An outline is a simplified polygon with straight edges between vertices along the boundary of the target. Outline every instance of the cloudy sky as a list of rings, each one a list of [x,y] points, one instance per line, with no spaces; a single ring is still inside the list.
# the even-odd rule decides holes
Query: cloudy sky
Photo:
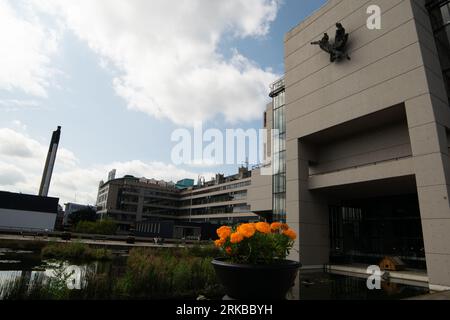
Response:
[[[261,128],[264,107],[268,101],[268,86],[283,74],[283,35],[306,16],[324,4],[326,0],[0,0],[0,190],[37,194],[51,134],[59,124],[63,127],[62,136],[50,192],[51,196],[59,197],[61,204],[70,201],[94,204],[99,180],[105,179],[109,170],[116,168],[120,177],[126,174],[174,181],[186,177],[197,178],[199,174],[208,176],[215,172],[234,173],[237,166],[176,166],[171,163],[172,131],[181,128],[191,128],[194,123],[202,122],[204,127],[224,130],[228,128]]]

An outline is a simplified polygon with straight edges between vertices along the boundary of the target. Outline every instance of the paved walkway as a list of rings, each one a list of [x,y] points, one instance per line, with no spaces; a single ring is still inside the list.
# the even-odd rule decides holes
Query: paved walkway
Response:
[[[422,282],[428,284],[429,279],[426,272],[421,270],[414,270],[408,269],[410,270],[394,271],[390,271],[385,273],[391,279],[401,280]],[[360,274],[367,276],[367,271],[368,265],[356,264],[350,265],[328,265],[327,267],[330,272],[347,272],[351,273]]]
[[[450,300],[450,291],[445,291],[443,292],[439,292],[425,295],[411,298],[405,300]]]
[[[4,235],[0,235],[0,240],[25,241],[53,242],[63,243],[72,242],[78,242],[91,245],[97,245],[115,247],[122,247],[126,248],[137,247],[148,247],[159,248],[163,247],[167,248],[178,247],[182,247],[185,245],[171,244],[156,244],[153,242],[137,242],[134,244],[129,244],[124,241],[102,240],[80,239],[75,238],[69,241],[66,241],[59,238],[52,238],[33,236]]]

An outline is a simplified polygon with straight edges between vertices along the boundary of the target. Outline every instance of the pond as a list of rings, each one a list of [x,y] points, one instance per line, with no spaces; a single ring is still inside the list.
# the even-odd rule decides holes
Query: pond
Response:
[[[66,285],[69,290],[79,290],[85,287],[87,279],[91,276],[96,274],[105,273],[111,274],[125,271],[126,259],[123,252],[115,252],[115,257],[113,261],[101,262],[77,263],[61,260],[46,260],[41,258],[40,249],[36,249],[22,250],[0,247],[0,301],[4,298],[5,292],[5,288],[16,281],[22,281],[29,283],[39,279],[45,282],[50,279],[61,281]]]
[[[97,275],[106,275],[106,283],[118,282],[124,284],[129,289],[126,296],[118,296],[109,292],[104,292],[98,297],[99,286],[97,278],[92,295],[82,295],[82,299],[97,299],[120,298],[132,299],[159,298],[163,299],[169,296],[160,295],[154,295],[155,287],[142,287],[141,283],[143,278],[139,278],[137,289],[133,288],[132,281],[126,277],[127,271],[127,260],[125,252],[115,252],[115,257],[112,261],[74,264],[66,261],[57,261],[41,260],[40,249],[27,249],[1,248],[0,242],[0,300],[4,298],[3,288],[14,280],[19,280],[29,283],[36,279],[41,279],[44,283],[50,279],[56,279],[72,292],[79,292],[86,287],[88,280]],[[429,292],[428,288],[424,287],[419,284],[415,285],[389,282],[383,282],[380,290],[369,290],[366,285],[366,278],[359,278],[351,275],[333,274],[322,272],[301,271],[295,286],[289,295],[289,300],[395,300],[422,295]],[[176,297],[195,300],[200,294],[212,299],[221,299],[223,292],[219,290],[210,290],[208,294],[198,289],[192,293]],[[178,284],[184,282],[188,284],[195,280],[186,278],[186,273],[193,274],[192,269],[188,269],[183,272],[175,271],[176,275],[172,281]],[[107,285],[101,289],[107,291],[115,290],[113,286]],[[197,288],[201,288],[205,283],[200,283]],[[80,298],[72,295],[64,297],[75,298]],[[205,269],[204,273],[206,274],[211,271]],[[127,281],[116,281],[120,278]],[[202,273],[202,269],[196,273]]]
[[[291,294],[292,299],[309,300],[395,300],[409,298],[422,295],[429,293],[428,287],[424,287],[422,283],[412,283],[405,284],[385,281],[381,282],[381,289],[369,290],[367,286],[367,277],[363,276],[359,277],[349,273],[332,273],[312,271],[301,271],[295,287]]]
[[[216,299],[223,297],[223,289],[217,281],[211,260],[217,253],[217,249],[208,247],[148,248],[135,248],[128,251],[116,251],[102,247],[92,247],[75,241],[68,243],[41,243],[35,248],[29,244],[23,249],[24,243],[0,243],[0,299],[7,300],[27,299],[32,300],[101,300],[120,299],[147,300],[178,299],[195,300],[200,296]],[[42,252],[47,256],[64,256],[79,257],[69,261],[59,259],[55,260],[42,259]],[[97,259],[94,257],[104,257],[101,262],[83,262],[79,259]]]

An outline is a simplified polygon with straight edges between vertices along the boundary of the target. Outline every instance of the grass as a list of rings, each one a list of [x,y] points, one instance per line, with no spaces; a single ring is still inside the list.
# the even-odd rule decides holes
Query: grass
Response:
[[[98,249],[92,248],[89,245],[77,242],[71,242],[69,243],[52,243],[47,245],[41,250],[41,254],[42,258],[47,259],[60,259],[80,261],[95,261],[110,260],[113,258],[112,253],[110,250],[103,248]]]
[[[45,242],[41,241],[28,241],[30,240],[23,241],[11,240],[1,239],[0,242],[0,248],[7,248],[15,250],[23,250],[28,251],[41,250],[46,244]]]
[[[40,276],[30,280],[23,277],[5,284],[0,290],[0,295],[6,300],[128,300],[195,299],[201,295],[212,299],[221,298],[224,294],[223,288],[219,284],[210,260],[219,255],[219,251],[213,247],[202,247],[198,246],[189,248],[136,248],[131,250],[124,264],[120,265],[115,260],[104,263],[109,267],[102,271],[88,273],[85,278],[85,284],[81,290],[69,290],[66,285],[67,275],[62,271],[56,271],[57,277],[50,279]],[[69,243],[67,244],[51,244],[43,248],[41,257],[63,259],[85,259],[98,260],[103,257],[109,257],[110,253],[99,251],[104,249],[91,249],[86,245],[78,243]]]
[[[179,299],[196,297],[200,295],[209,296],[216,296],[221,289],[216,278],[215,272],[211,263],[211,257],[204,257],[189,255],[189,250],[167,250],[164,252],[146,249],[133,249],[130,253],[127,263],[127,272],[118,282],[116,287],[118,296],[125,299]]]
[[[64,279],[65,278],[54,278],[50,279],[46,278],[41,274],[30,279],[23,277],[8,282],[0,288],[0,297],[4,300],[14,301],[21,300],[68,300],[70,296],[71,292],[68,288]]]

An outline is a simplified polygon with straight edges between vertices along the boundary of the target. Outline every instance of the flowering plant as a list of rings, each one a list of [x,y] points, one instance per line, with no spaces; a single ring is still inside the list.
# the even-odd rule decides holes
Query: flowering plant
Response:
[[[216,231],[219,239],[215,241],[215,245],[223,250],[224,254],[228,257],[231,262],[238,263],[248,263],[253,264],[260,263],[269,264],[276,260],[285,259],[292,248],[297,235],[287,224],[276,222],[271,224],[265,222],[247,223],[235,227],[223,226]]]

